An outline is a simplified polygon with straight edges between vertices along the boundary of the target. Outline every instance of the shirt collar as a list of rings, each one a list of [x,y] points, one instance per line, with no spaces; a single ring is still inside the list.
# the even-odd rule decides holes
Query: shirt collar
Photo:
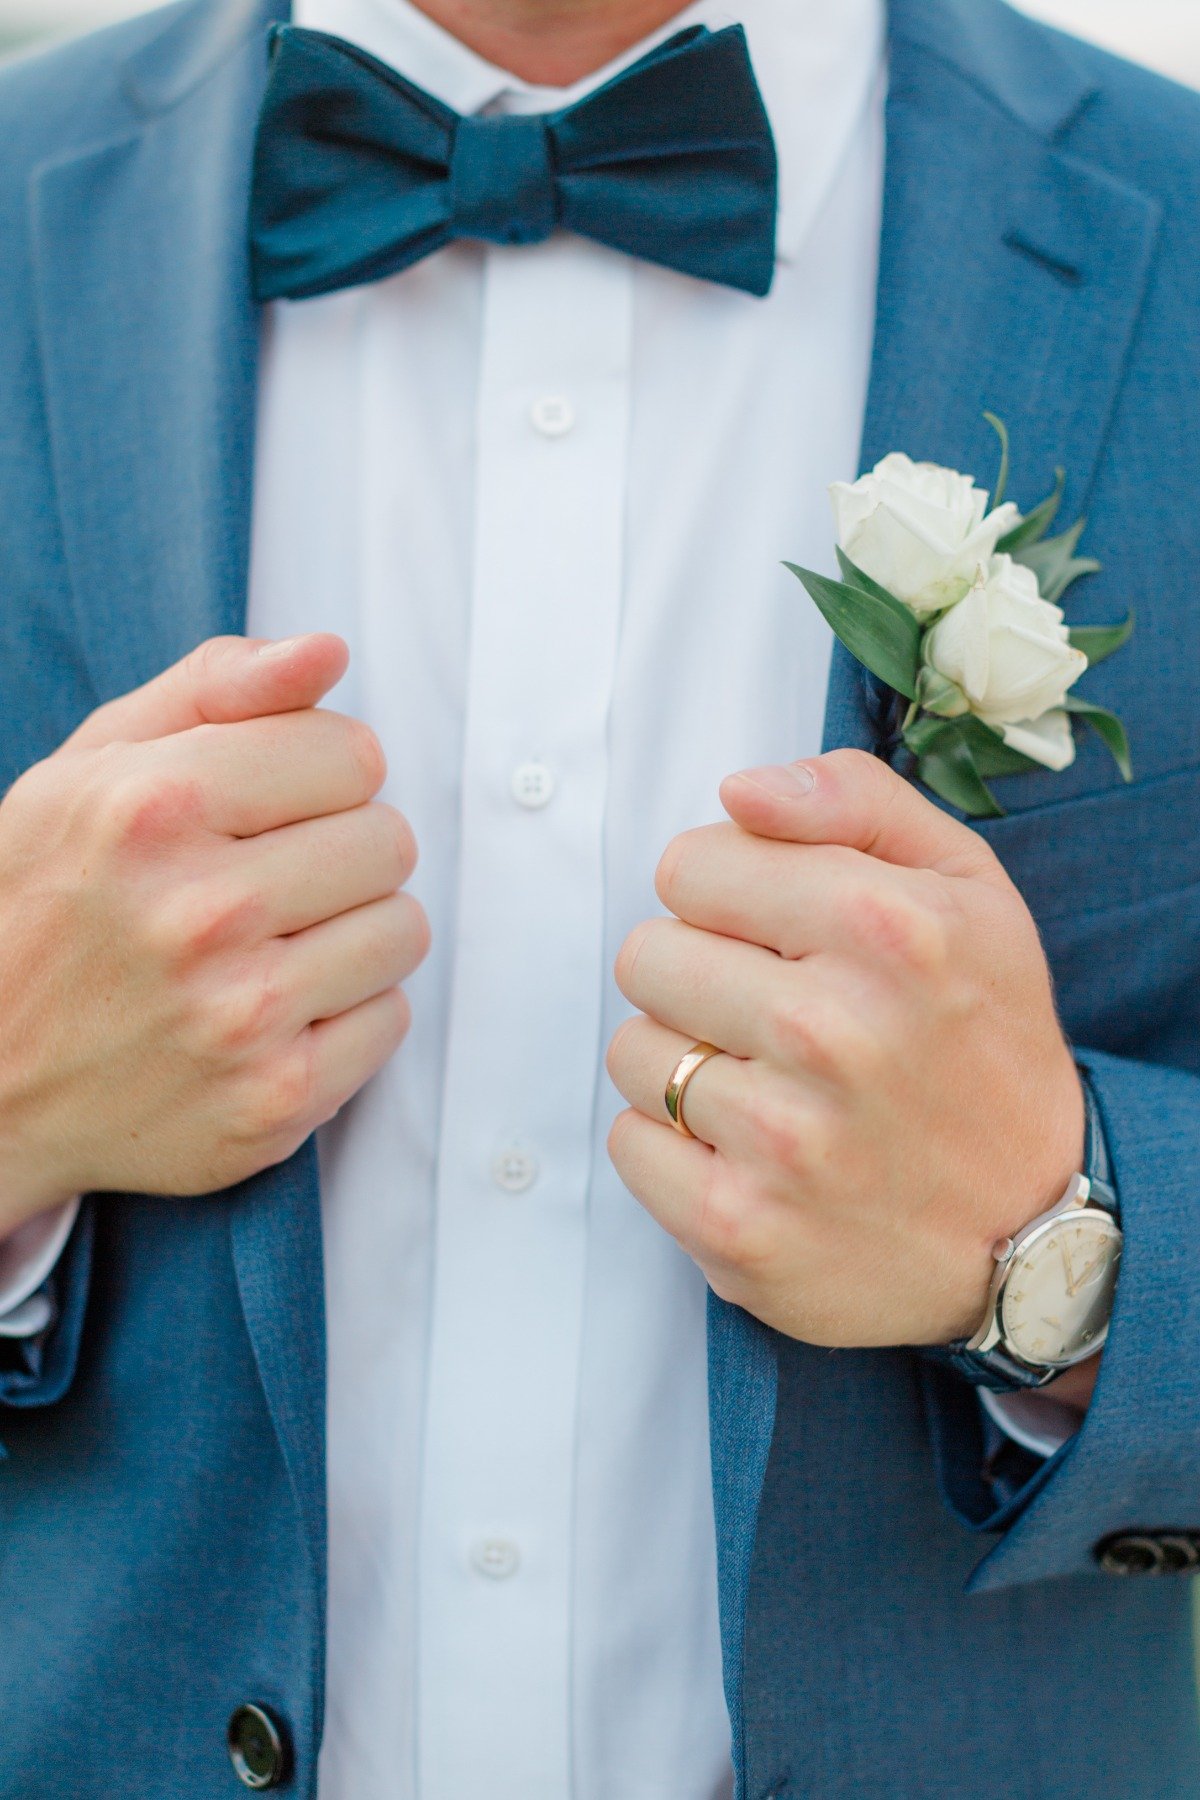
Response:
[[[696,0],[657,31],[569,88],[537,88],[480,57],[407,0],[293,0],[293,23],[342,37],[395,68],[459,113],[548,111],[569,106],[679,31],[697,24],[716,30],[738,22],[744,26],[755,72],[776,141],[780,189],[776,258],[785,264],[796,257],[872,99],[881,92],[885,50],[885,0]]]

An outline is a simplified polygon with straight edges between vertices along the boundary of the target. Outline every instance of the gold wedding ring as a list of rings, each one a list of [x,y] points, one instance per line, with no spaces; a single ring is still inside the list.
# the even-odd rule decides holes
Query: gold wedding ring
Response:
[[[686,1123],[683,1110],[684,1095],[688,1084],[698,1069],[713,1057],[724,1053],[719,1048],[706,1042],[697,1042],[677,1063],[666,1085],[664,1099],[667,1112],[675,1129],[688,1139],[695,1136]]]

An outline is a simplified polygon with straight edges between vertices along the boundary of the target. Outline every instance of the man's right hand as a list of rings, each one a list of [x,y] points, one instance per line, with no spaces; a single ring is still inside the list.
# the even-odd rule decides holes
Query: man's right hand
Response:
[[[380,742],[365,724],[315,705],[346,669],[347,646],[335,635],[315,634],[277,644],[235,637],[211,638],[152,682],[95,710],[54,754],[23,772],[0,803],[0,1236],[79,1191],[106,1190],[193,1195],[224,1188],[286,1158],[387,1060],[406,1033],[410,1014],[398,983],[414,970],[428,948],[428,925],[420,904],[399,890],[416,864],[415,840],[398,811],[373,799],[385,777]]]

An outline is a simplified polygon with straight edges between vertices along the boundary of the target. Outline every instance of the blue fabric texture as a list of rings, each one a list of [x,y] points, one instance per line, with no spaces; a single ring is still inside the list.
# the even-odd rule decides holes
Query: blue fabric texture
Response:
[[[1060,462],[1103,573],[1072,591],[1071,620],[1090,624],[1138,608],[1132,646],[1085,677],[1087,696],[1122,713],[1132,736],[1136,781],[1124,787],[1100,747],[1085,741],[1071,770],[998,782],[1009,816],[979,827],[1025,895],[1044,939],[1064,1023],[1098,1098],[1127,1232],[1116,1310],[1093,1408],[1075,1440],[996,1498],[974,1393],[913,1351],[825,1352],[786,1340],[714,1299],[709,1344],[712,1443],[726,1672],[740,1800],[950,1800],[1002,1790],[1010,1800],[1195,1800],[1200,1771],[1188,1584],[1103,1574],[1091,1549],[1110,1530],[1200,1526],[1200,832],[1200,609],[1195,596],[1200,420],[1189,379],[1200,352],[1200,100],[1048,30],[993,0],[893,0],[877,338],[862,452],[864,466],[895,447],[986,475],[995,459],[984,406],[1010,425],[1017,499],[1036,499]],[[0,1800],[198,1800],[238,1791],[223,1745],[228,1714],[245,1699],[270,1705],[293,1741],[293,1793],[315,1796],[324,1635],[324,1330],[317,1161],[311,1141],[289,1161],[228,1192],[193,1200],[97,1194],[59,1272],[59,1321],[17,1383],[0,1389]],[[267,28],[280,10],[256,0],[189,0],[0,72],[0,788],[58,744],[93,706],[148,679],[205,636],[244,627],[259,322],[246,237],[256,121],[268,79]],[[889,698],[840,652],[834,662],[825,741],[873,747],[889,741]],[[487,164],[464,139],[459,202],[488,211]],[[513,162],[532,169],[531,139],[513,135]]]
[[[273,32],[270,74],[257,137],[251,204],[251,235],[255,290],[260,299],[309,296],[393,274],[458,237],[511,245],[539,242],[560,226],[630,254],[763,296],[773,277],[778,178],[774,145],[741,26],[680,32],[569,109],[539,116],[465,118],[360,49],[323,33],[283,25]]]

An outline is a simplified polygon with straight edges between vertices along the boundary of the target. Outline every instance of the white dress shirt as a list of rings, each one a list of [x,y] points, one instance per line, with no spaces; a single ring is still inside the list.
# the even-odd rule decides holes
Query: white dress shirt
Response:
[[[349,672],[329,701],[378,731],[390,766],[384,794],[412,820],[422,857],[411,886],[430,912],[435,947],[412,983],[413,1031],[386,1069],[320,1134],[329,1340],[329,1685],[320,1800],[715,1800],[731,1791],[728,1725],[721,1689],[706,1399],[704,1280],[619,1184],[604,1148],[619,1101],[603,1071],[605,1045],[627,1010],[611,977],[623,936],[656,908],[653,869],[674,833],[720,816],[716,787],[728,771],[819,749],[830,651],[828,628],[779,561],[830,562],[829,480],[855,474],[871,347],[882,162],[880,0],[752,0],[735,14],[706,0],[667,28],[744,21],[782,166],[779,265],[766,302],[651,266],[568,235],[519,249],[460,244],[377,286],[272,308],[264,344],[249,632],[268,636],[335,628],[351,645]],[[298,0],[294,21],[352,39],[460,111],[542,111],[570,102],[612,69],[566,93],[535,90],[483,62],[402,0]]]
[[[826,625],[780,560],[831,564],[828,482],[855,476],[871,349],[882,174],[882,0],[701,0],[636,50],[570,91],[535,89],[484,62],[403,0],[296,0],[294,22],[353,40],[460,111],[542,111],[568,103],[684,24],[743,22],[778,146],[781,196],[775,284],[763,300],[662,270],[565,234],[522,249],[458,244],[377,285],[268,309],[264,325],[248,632],[268,637],[331,628],[350,643],[349,671],[325,703],[367,720],[381,738],[390,767],[383,794],[413,821],[422,856],[411,886],[431,915],[434,948],[410,984],[413,1030],[396,1056],[319,1134],[328,1317],[329,1656],[320,1800],[714,1800],[731,1792],[728,1725],[721,1690],[706,1402],[705,1285],[696,1267],[621,1188],[604,1148],[619,1101],[603,1071],[605,1044],[627,1011],[611,972],[628,929],[656,910],[653,869],[673,834],[721,816],[716,787],[727,772],[819,750],[831,644]],[[0,1247],[0,1331],[40,1328],[37,1293],[71,1220],[66,1212]]]

